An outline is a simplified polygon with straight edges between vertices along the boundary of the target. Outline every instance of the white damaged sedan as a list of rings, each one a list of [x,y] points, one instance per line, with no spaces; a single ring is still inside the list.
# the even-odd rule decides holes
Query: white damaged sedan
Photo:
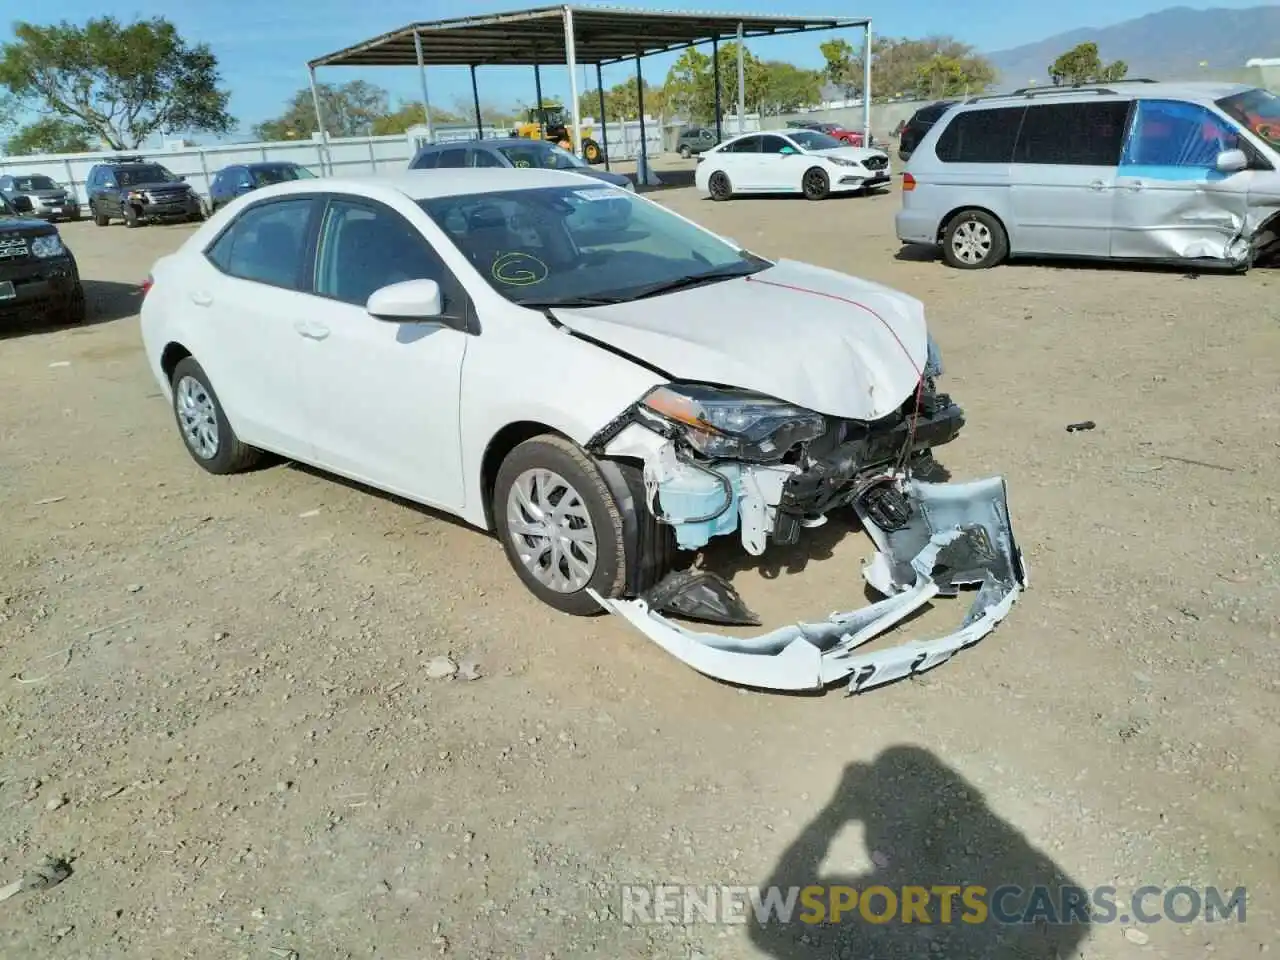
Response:
[[[935,384],[942,368],[917,300],[880,285],[802,263],[766,260],[641,196],[560,171],[472,169],[291,182],[259,190],[228,205],[153,267],[142,311],[142,335],[152,371],[172,404],[179,434],[195,463],[215,475],[248,469],[268,451],[445,511],[497,535],[516,574],[539,599],[569,614],[611,611],[696,669],[726,680],[769,689],[811,689],[842,680],[858,691],[933,667],[984,636],[1005,616],[1027,580],[1011,526],[1002,478],[943,485],[918,479],[934,448],[957,436],[962,412]],[[692,562],[711,538],[735,536],[750,555],[793,542],[836,509],[854,509],[877,549],[862,574],[886,598],[861,610],[744,639],[682,626],[676,619],[732,624],[759,622],[728,583]],[[869,654],[858,648],[934,598],[976,587],[960,630]]]

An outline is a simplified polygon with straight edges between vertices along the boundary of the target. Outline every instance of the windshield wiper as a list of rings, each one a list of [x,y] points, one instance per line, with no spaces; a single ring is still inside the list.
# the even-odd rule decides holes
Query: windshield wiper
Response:
[[[615,305],[626,301],[627,298],[611,297],[585,297],[569,297],[541,300],[513,300],[518,306],[534,309],[591,307]]]
[[[692,288],[731,279],[741,278],[759,271],[755,269],[744,269],[739,267],[731,269],[723,268],[706,272],[682,276],[641,288],[626,299],[636,300]]]

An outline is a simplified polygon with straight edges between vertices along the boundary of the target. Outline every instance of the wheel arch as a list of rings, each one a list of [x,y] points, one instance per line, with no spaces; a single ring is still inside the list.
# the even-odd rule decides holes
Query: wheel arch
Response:
[[[193,355],[183,344],[176,341],[170,341],[163,349],[160,356],[160,367],[168,382],[172,383],[174,373],[178,364],[183,360]]]
[[[481,457],[480,472],[480,489],[485,529],[492,531],[496,528],[492,502],[497,475],[502,463],[514,448],[526,441],[542,435],[552,435],[572,441],[564,432],[542,422],[531,420],[523,420],[506,424],[491,437]]]

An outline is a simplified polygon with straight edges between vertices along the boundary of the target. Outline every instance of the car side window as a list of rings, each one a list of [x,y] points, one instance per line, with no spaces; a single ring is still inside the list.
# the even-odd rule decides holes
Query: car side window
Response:
[[[781,137],[771,135],[760,138],[760,152],[766,154],[780,154],[789,149],[795,152],[796,148]]]
[[[206,251],[206,256],[219,270],[233,277],[293,290],[301,290],[305,272],[309,225],[314,206],[312,198],[297,198],[263,203],[247,209],[214,242]]]
[[[1119,162],[1131,101],[1103,101],[1093,102],[1034,104],[1028,107],[1014,153],[1014,162],[1021,164],[1116,166]]]
[[[439,158],[439,152],[434,150],[429,150],[420,154],[413,164],[414,169],[435,169]]]
[[[437,168],[461,168],[467,165],[467,148],[452,148],[444,150],[440,153],[437,163]]]
[[[726,148],[726,152],[739,153],[755,153],[759,152],[761,137],[757,136],[747,136],[737,141]]]
[[[1226,150],[1241,149],[1241,137],[1234,126],[1203,106],[1177,101],[1139,100],[1121,160],[1121,166],[1144,166],[1215,169],[1218,154]]]
[[[456,279],[419,231],[399,214],[385,207],[345,200],[332,200],[328,206],[321,229],[314,291],[322,296],[363,308],[376,290],[395,283],[416,279],[431,279],[440,284],[446,314],[455,315],[464,308],[465,298]]]
[[[1011,163],[1025,106],[973,110],[957,114],[943,130],[935,146],[935,154],[938,160],[947,163]]]
[[[472,160],[471,165],[475,167],[503,167],[501,161],[490,151],[486,149],[478,149],[474,148],[470,151]]]

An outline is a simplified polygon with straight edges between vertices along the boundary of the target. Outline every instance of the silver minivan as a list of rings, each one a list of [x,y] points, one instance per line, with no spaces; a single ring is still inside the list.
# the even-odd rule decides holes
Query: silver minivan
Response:
[[[1119,83],[1026,89],[1011,94],[975,98],[952,107],[927,133],[905,167],[896,231],[900,242],[940,247],[947,264],[964,270],[991,267],[1011,256],[1106,258],[1115,260],[1189,262],[1244,270],[1280,247],[1280,98],[1264,89],[1229,83],[1128,81]]]

